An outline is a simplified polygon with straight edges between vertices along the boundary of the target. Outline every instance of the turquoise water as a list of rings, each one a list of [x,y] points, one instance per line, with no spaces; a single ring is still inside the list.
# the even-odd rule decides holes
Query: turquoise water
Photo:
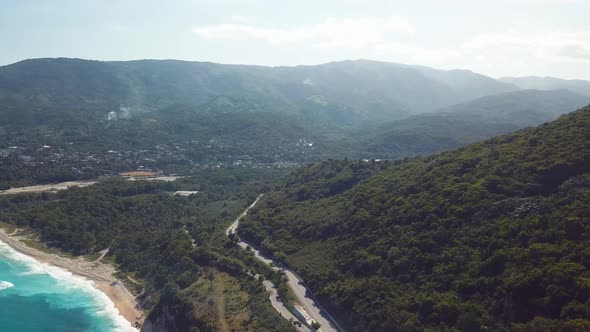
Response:
[[[119,315],[112,302],[105,294],[95,289],[90,281],[74,276],[70,273],[61,269],[40,263],[29,257],[15,251],[4,243],[0,241],[0,331],[5,332],[47,332],[94,331],[98,332],[125,331],[135,331],[125,319]]]

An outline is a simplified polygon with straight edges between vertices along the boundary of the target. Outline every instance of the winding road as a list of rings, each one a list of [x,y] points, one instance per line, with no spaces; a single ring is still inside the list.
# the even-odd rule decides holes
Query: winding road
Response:
[[[312,319],[321,324],[320,332],[332,332],[345,331],[338,324],[333,317],[329,315],[325,309],[320,305],[311,292],[305,285],[302,279],[289,269],[285,268],[281,264],[262,254],[257,247],[241,239],[240,238],[238,245],[243,248],[251,247],[256,258],[267,264],[272,264],[274,270],[283,270],[288,278],[288,285],[296,296],[297,301],[305,310]],[[270,281],[266,280],[264,284],[267,290],[270,294],[271,303],[276,310],[287,319],[293,318],[299,321],[288,309],[284,304],[276,299],[276,288]],[[237,230],[240,221],[258,202],[264,194],[260,194],[256,199],[241,215],[236,218],[234,222],[226,231],[226,236],[232,233],[237,234]],[[300,331],[311,331],[308,327],[304,326]]]

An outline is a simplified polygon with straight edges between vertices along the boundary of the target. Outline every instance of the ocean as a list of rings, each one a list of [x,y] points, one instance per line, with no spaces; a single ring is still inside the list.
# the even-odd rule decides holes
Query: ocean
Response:
[[[112,301],[103,293],[94,288],[91,281],[74,275],[62,269],[38,262],[32,258],[15,251],[5,243],[0,242],[0,332],[70,332],[87,331],[91,332],[136,331],[116,310]]]

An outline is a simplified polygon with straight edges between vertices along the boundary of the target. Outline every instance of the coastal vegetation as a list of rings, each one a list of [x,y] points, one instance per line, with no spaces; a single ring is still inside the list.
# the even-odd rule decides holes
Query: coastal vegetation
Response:
[[[493,330],[560,330],[583,331],[590,329],[590,287],[590,218],[590,108],[585,108],[533,129],[527,129],[438,155],[390,162],[331,160],[309,166],[290,175],[286,181],[264,196],[238,230],[240,235],[264,249],[299,273],[329,311],[351,330],[384,331],[445,330],[480,331],[483,327]]]
[[[574,88],[578,92],[521,90],[516,86],[544,86],[536,79],[509,83],[466,71],[442,71],[424,67],[360,60],[299,67],[240,66],[178,61],[103,62],[61,58],[27,60],[0,68],[0,189],[91,178],[99,183],[60,191],[0,195],[0,221],[12,231],[17,228],[33,235],[24,242],[40,249],[95,260],[108,249],[104,260],[119,268],[118,278],[134,291],[148,314],[146,324],[155,329],[178,331],[292,331],[295,327],[274,311],[261,280],[272,280],[280,299],[289,306],[296,304],[282,273],[275,271],[238,246],[238,235],[225,236],[225,229],[260,193],[267,193],[240,225],[238,234],[299,274],[332,315],[351,331],[523,330],[590,330],[590,146],[590,108],[583,109],[542,125],[589,102],[585,82],[555,82],[550,86]],[[116,175],[127,171],[149,171],[155,174],[179,174],[177,181],[128,181]],[[483,139],[535,125],[541,126],[489,139]]]
[[[259,281],[248,276],[253,272],[266,275],[269,279],[274,277],[274,272],[262,265],[253,264],[250,257],[225,237],[223,229],[256,197],[256,193],[265,190],[267,184],[281,175],[274,169],[262,170],[225,169],[208,171],[172,182],[154,181],[127,181],[115,179],[102,181],[95,185],[83,188],[76,187],[54,193],[38,193],[0,196],[0,220],[14,226],[27,229],[46,245],[74,255],[91,255],[108,247],[109,251],[105,259],[115,264],[121,270],[121,277],[128,275],[139,280],[142,286],[138,288],[140,302],[148,313],[146,325],[187,331],[192,328],[207,331],[224,325],[231,329],[254,331],[273,331],[277,328],[288,332],[292,327],[289,322],[279,316],[270,305],[266,291]],[[198,189],[199,193],[185,197],[173,196],[176,190]]]

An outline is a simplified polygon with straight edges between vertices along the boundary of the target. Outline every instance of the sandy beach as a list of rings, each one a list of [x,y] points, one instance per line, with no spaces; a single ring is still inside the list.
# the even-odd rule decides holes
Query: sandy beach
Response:
[[[17,251],[33,258],[41,262],[62,268],[78,276],[91,280],[96,288],[107,295],[113,302],[121,315],[130,322],[132,326],[136,326],[136,323],[143,324],[144,317],[133,294],[127,290],[124,285],[113,275],[118,271],[111,265],[100,262],[101,257],[96,261],[90,262],[82,257],[70,258],[60,256],[44,252],[28,246],[20,240],[28,237],[20,236],[6,233],[5,230],[0,228],[0,240]]]

